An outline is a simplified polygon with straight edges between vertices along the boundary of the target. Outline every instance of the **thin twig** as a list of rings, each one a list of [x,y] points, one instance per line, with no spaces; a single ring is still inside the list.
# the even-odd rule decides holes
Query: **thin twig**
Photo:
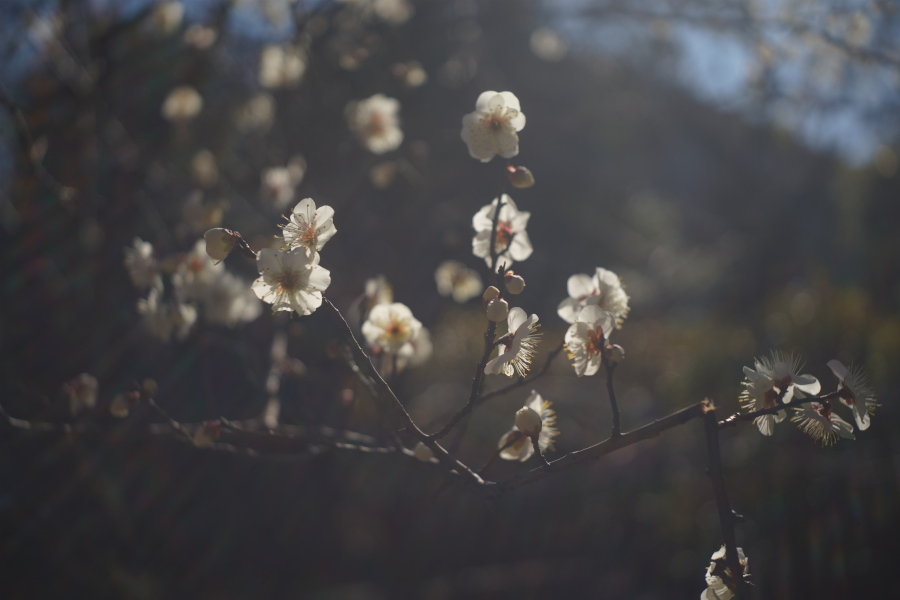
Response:
[[[178,421],[174,419],[156,403],[153,398],[148,397],[147,402],[161,417],[165,419],[168,424],[174,431],[183,436],[192,444],[194,443],[194,438]]]
[[[709,464],[707,473],[711,480],[726,550],[725,560],[732,574],[732,579],[736,589],[736,595],[738,599],[746,598],[746,591],[743,579],[743,573],[737,552],[734,524],[741,517],[734,512],[730,504],[722,470],[722,465],[719,441],[719,425],[716,418],[715,409],[711,407],[704,415],[704,427]]]

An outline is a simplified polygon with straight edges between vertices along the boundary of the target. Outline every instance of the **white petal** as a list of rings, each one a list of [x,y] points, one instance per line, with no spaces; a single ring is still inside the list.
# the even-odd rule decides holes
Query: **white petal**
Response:
[[[814,377],[810,375],[798,375],[793,378],[794,386],[806,394],[816,396],[821,390],[821,386],[818,380]]]
[[[533,250],[530,240],[526,231],[521,231],[516,233],[509,247],[508,251],[512,258],[517,261],[522,261],[527,259],[532,254]]]
[[[581,308],[579,305],[578,301],[572,298],[567,298],[560,303],[557,311],[560,318],[569,323],[574,323]]]
[[[510,309],[508,316],[508,331],[512,333],[516,332],[522,324],[526,321],[528,317],[524,310],[518,307]]]
[[[856,423],[859,430],[862,431],[866,430],[870,425],[870,418],[867,412],[864,402],[860,402],[857,398],[856,402],[853,406],[853,410]]]
[[[757,425],[761,433],[766,436],[771,436],[774,432],[774,428],[775,420],[773,415],[764,415],[756,418]]]
[[[296,205],[292,211],[292,214],[300,218],[304,221],[310,223],[315,220],[316,212],[316,206],[314,201],[310,198],[303,199]]]
[[[846,368],[842,363],[837,360],[828,361],[827,365],[831,370],[836,377],[842,382],[847,378],[848,372]]]
[[[568,279],[567,286],[568,293],[571,298],[580,298],[590,296],[596,292],[596,288],[591,277],[585,274],[577,274],[572,276]]]
[[[498,94],[503,98],[504,104],[506,107],[515,109],[517,111],[521,111],[520,103],[517,97],[511,92],[505,91]]]
[[[312,268],[308,281],[308,287],[318,292],[323,292],[327,289],[331,282],[330,271],[322,267],[316,266]]]
[[[499,95],[494,91],[486,91],[480,94],[476,102],[476,111],[482,112],[486,112],[489,106],[489,102],[496,96]]]

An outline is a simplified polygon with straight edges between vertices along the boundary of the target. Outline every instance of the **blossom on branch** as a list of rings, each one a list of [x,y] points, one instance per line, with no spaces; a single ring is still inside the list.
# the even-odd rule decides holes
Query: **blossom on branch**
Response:
[[[866,374],[859,368],[852,367],[848,370],[843,364],[836,360],[831,360],[827,364],[839,381],[838,390],[840,401],[846,406],[852,409],[857,426],[861,431],[867,429],[870,425],[869,413],[874,413],[874,409],[878,406],[873,389],[869,387]]]
[[[486,91],[478,97],[475,111],[463,116],[461,137],[467,145],[471,157],[488,163],[496,154],[509,159],[519,153],[517,132],[524,128],[526,120],[525,116],[521,111],[519,101],[515,95],[509,92]]]
[[[398,100],[386,97],[382,94],[377,94],[365,100],[349,102],[345,109],[345,114],[349,128],[357,137],[362,145],[374,154],[383,154],[399,147],[403,140],[403,132],[399,127],[399,123],[397,115],[400,105]]]
[[[390,352],[409,357],[415,355],[415,349],[410,341],[420,333],[422,325],[413,315],[409,308],[401,303],[392,303],[390,304],[377,304],[370,311],[367,319],[362,326],[362,332],[369,345]]]
[[[579,377],[595,375],[598,371],[608,339],[610,333],[615,326],[615,318],[613,314],[593,304],[582,308],[575,322],[569,327],[564,338],[569,357],[572,361],[576,373]]]
[[[551,403],[545,400],[533,389],[526,401],[525,407],[530,409],[540,416],[541,424],[538,443],[542,452],[553,449],[553,439],[559,435],[559,430],[555,428],[556,419],[555,412],[550,408]],[[510,431],[502,436],[498,444],[501,458],[505,460],[518,460],[522,462],[527,461],[534,453],[533,444],[527,435],[514,426]]]
[[[594,275],[580,274],[573,275],[568,279],[567,286],[570,298],[563,300],[558,307],[558,315],[568,323],[574,323],[581,310],[587,305],[596,305],[614,315],[617,329],[621,327],[629,311],[629,298],[626,294],[619,278],[614,272],[598,267]]]
[[[734,597],[736,584],[734,577],[726,562],[726,549],[723,545],[719,550],[712,555],[710,565],[707,570],[706,579],[708,587],[701,595],[701,600],[729,600]],[[746,578],[749,574],[749,566],[748,559],[741,548],[737,548],[738,560],[743,570],[741,577]]]
[[[495,198],[491,204],[483,206],[474,216],[472,224],[476,234],[473,240],[473,254],[478,257],[484,258],[489,268],[496,268],[491,262],[490,241],[493,229],[493,221],[496,213],[498,202],[503,201],[498,218],[494,245],[498,263],[503,262],[508,269],[515,261],[522,261],[528,258],[533,251],[526,229],[531,212],[519,211],[514,201],[505,193],[499,198]]]
[[[508,328],[508,334],[499,340],[498,346],[499,350],[498,356],[488,362],[483,373],[496,375],[502,373],[510,377],[517,373],[521,377],[525,376],[529,368],[542,334],[537,332],[538,315],[534,314],[528,317],[523,309],[517,307],[510,310],[507,318]]]
[[[810,375],[799,375],[797,371],[801,370],[800,358],[773,351],[770,357],[763,357],[754,361],[755,370],[744,366],[745,380],[743,384],[745,388],[740,397],[741,406],[749,411],[774,408],[779,402],[787,403],[795,396],[801,399],[807,395],[814,396],[820,392],[821,387],[817,379]],[[770,436],[774,433],[774,424],[782,421],[786,417],[783,410],[774,415],[764,415],[757,417],[754,421],[763,435]]]
[[[482,280],[478,272],[468,268],[463,263],[453,260],[446,260],[439,265],[434,275],[438,291],[442,296],[451,296],[456,303],[464,303],[482,293],[483,287]]]
[[[334,209],[328,206],[322,206],[317,208],[315,202],[310,198],[306,198],[295,206],[286,224],[282,225],[284,242],[290,249],[304,247],[313,252],[319,252],[325,244],[337,231],[333,223]]]
[[[261,300],[273,305],[273,311],[296,311],[300,316],[312,314],[322,303],[322,294],[331,283],[330,271],[319,266],[320,255],[303,246],[286,251],[264,248],[260,251],[257,258],[258,268],[261,275],[252,285],[252,289]]]
[[[809,435],[816,441],[821,441],[824,446],[828,446],[837,441],[838,436],[848,439],[855,439],[852,426],[837,415],[833,413],[829,402],[825,401],[821,403],[812,402],[808,405],[795,409],[795,415],[791,418],[792,422],[796,422],[801,430]]]

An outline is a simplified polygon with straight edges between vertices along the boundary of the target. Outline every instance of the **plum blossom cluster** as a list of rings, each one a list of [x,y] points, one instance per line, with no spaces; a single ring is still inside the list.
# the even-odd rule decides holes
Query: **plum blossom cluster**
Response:
[[[260,303],[248,289],[247,283],[225,269],[224,265],[207,252],[210,240],[198,239],[189,251],[175,253],[162,258],[157,257],[152,244],[136,237],[131,247],[125,247],[125,266],[135,287],[147,294],[137,301],[137,311],[142,317],[144,327],[153,336],[163,341],[169,341],[174,337],[180,340],[185,339],[201,315],[207,323],[231,327],[256,319],[261,312]],[[217,238],[212,240],[216,255],[225,251],[231,237],[226,235],[224,240]]]
[[[622,346],[609,344],[609,338],[614,330],[621,327],[629,311],[629,299],[616,273],[599,267],[594,275],[578,274],[571,276],[567,283],[569,297],[559,304],[558,313],[563,320],[571,324],[565,335],[565,343],[576,373],[579,377],[596,375],[602,362],[618,363],[625,357]]]
[[[866,430],[870,424],[870,416],[877,406],[874,391],[869,387],[865,373],[859,368],[848,369],[836,359],[826,363],[838,381],[836,393],[820,396],[821,385],[817,379],[811,375],[798,373],[802,370],[800,358],[774,350],[770,356],[756,359],[753,368],[744,367],[744,389],[740,397],[741,406],[749,411],[766,410],[771,412],[755,417],[754,421],[762,434],[766,436],[773,436],[775,424],[783,421],[786,417],[786,410],[774,410],[789,404],[794,412],[791,420],[804,432],[824,445],[831,445],[840,438],[855,439],[853,426],[834,412],[832,400],[836,399],[851,411],[858,430]]]

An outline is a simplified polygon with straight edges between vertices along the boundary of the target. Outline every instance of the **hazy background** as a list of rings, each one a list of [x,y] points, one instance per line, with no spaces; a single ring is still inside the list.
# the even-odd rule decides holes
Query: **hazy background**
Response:
[[[628,355],[615,375],[625,430],[709,396],[726,414],[737,410],[743,366],[774,348],[799,353],[828,392],[837,384],[824,363],[833,358],[867,367],[882,405],[858,440],[823,449],[786,421],[767,439],[750,424],[721,434],[731,502],[748,520],[737,529],[762,598],[868,598],[893,589],[900,516],[900,417],[896,408],[900,351],[900,178],[897,159],[898,13],[890,2],[642,2],[422,1],[403,22],[365,2],[187,2],[183,20],[164,32],[145,1],[8,2],[0,8],[1,82],[41,148],[45,175],[31,167],[11,110],[0,111],[0,217],[3,260],[0,397],[10,415],[38,420],[71,421],[62,385],[84,371],[98,377],[101,404],[148,376],[159,382],[158,402],[180,421],[255,417],[266,408],[270,348],[275,331],[288,331],[288,353],[307,368],[283,379],[279,393],[283,423],[332,425],[377,434],[373,404],[342,361],[326,351],[338,334],[324,313],[287,320],[269,313],[231,329],[199,318],[186,339],[161,342],[143,328],[122,253],[136,235],[153,243],[159,257],[188,252],[202,233],[184,215],[189,196],[221,209],[221,226],[239,230],[256,247],[270,243],[281,214],[260,192],[260,172],[302,154],[308,167],[295,195],[334,207],[338,232],[321,254],[333,280],[326,294],[346,315],[369,279],[381,273],[432,334],[435,355],[425,365],[405,372],[395,390],[423,430],[433,431],[464,404],[486,323],[478,301],[460,305],[436,293],[433,271],[446,258],[485,271],[471,251],[471,216],[496,195],[499,164],[473,161],[459,137],[461,119],[484,89],[513,91],[528,119],[515,162],[532,169],[538,184],[511,195],[531,215],[532,257],[514,267],[528,282],[516,304],[542,318],[542,354],[560,342],[567,325],[555,315],[569,276],[603,266],[620,275],[631,298],[631,314],[616,338]],[[524,489],[492,505],[468,488],[448,487],[437,472],[404,457],[329,453],[280,462],[225,454],[135,435],[126,425],[77,438],[0,429],[0,588],[8,598],[298,598],[367,600],[402,598],[697,598],[710,555],[721,544],[699,421]],[[560,434],[553,457],[604,440],[611,426],[603,375],[578,380],[562,356],[535,387],[556,409]],[[377,157],[360,146],[345,124],[344,105],[377,93],[399,99],[404,142],[396,151]],[[529,389],[489,402],[475,414],[459,453],[473,467],[487,460]],[[258,79],[260,50],[271,42],[299,44],[308,56],[304,75],[294,87],[262,89]],[[170,90],[187,83],[203,96],[203,109],[190,121],[168,122],[159,111]],[[217,41],[203,50],[184,42],[186,29],[199,22],[217,29]],[[267,93],[275,110],[269,122],[248,123],[246,103]],[[191,163],[202,148],[216,156],[217,180],[198,180]],[[233,254],[225,267],[248,282],[257,275],[253,262]],[[505,479],[535,464],[497,464],[491,476]],[[369,177],[378,164],[396,176],[381,189]],[[405,75],[417,60],[428,79],[415,87]],[[489,390],[507,380],[489,376]]]

